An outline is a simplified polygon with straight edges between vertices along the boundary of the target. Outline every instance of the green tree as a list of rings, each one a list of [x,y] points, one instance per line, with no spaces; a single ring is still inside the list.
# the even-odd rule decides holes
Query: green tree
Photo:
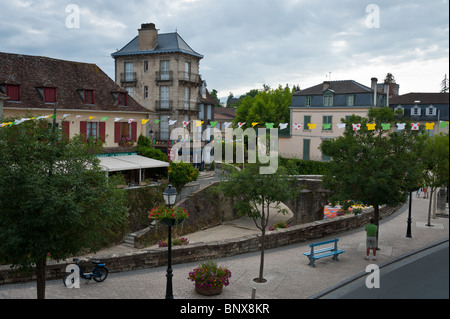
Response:
[[[59,129],[51,130],[45,121],[30,120],[20,124],[0,129],[0,221],[0,261],[22,269],[32,270],[36,265],[37,285],[37,298],[45,299],[46,260],[49,253],[53,259],[61,260],[77,254],[83,249],[96,251],[111,238],[113,229],[122,227],[126,221],[126,194],[117,188],[113,180],[107,178],[104,171],[99,167],[99,160],[95,156],[102,144],[95,141],[83,142],[81,135],[69,140]]]
[[[184,185],[190,182],[198,180],[199,171],[192,166],[191,164],[182,162],[176,163],[171,161],[169,169],[169,183],[173,185],[177,190],[178,193],[180,193]]]
[[[449,136],[442,133],[429,138],[426,142],[423,148],[421,148],[421,157],[425,165],[422,177],[424,182],[424,185],[430,187],[430,193],[428,217],[428,226],[431,226],[431,209],[433,197],[437,198],[435,193],[438,187],[446,186],[449,182]]]
[[[236,112],[236,116],[233,122],[236,124],[239,122],[247,122],[246,127],[251,127],[252,122],[259,122],[262,127],[264,123],[275,123],[276,126],[280,123],[289,123],[290,117],[289,107],[292,101],[292,91],[287,85],[284,89],[281,85],[276,89],[271,89],[266,86],[263,90],[259,91],[255,94],[247,94],[238,106]],[[248,93],[255,93],[251,91]]]
[[[281,202],[288,199],[295,194],[295,190],[292,185],[293,181],[286,173],[285,168],[279,167],[276,173],[272,174],[259,174],[261,164],[255,163],[246,165],[244,169],[238,170],[231,166],[228,166],[228,171],[226,179],[220,183],[219,188],[228,196],[234,200],[238,215],[252,218],[257,228],[261,229],[261,257],[260,262],[259,277],[254,279],[257,282],[266,282],[263,277],[265,242],[265,235],[268,224],[270,209],[270,205],[275,204],[278,211],[284,214],[287,212],[279,207]]]
[[[328,167],[323,177],[323,186],[333,192],[332,201],[354,200],[374,207],[374,214],[375,224],[378,225],[379,217],[379,205],[385,205],[394,206],[405,202],[411,188],[417,186],[420,177],[421,165],[418,156],[418,151],[423,142],[423,136],[420,131],[412,131],[409,124],[406,129],[401,131],[394,131],[394,113],[392,109],[386,107],[382,108],[370,108],[368,118],[353,116],[347,121],[341,120],[347,124],[344,135],[333,140],[325,140],[320,147],[323,153],[331,157]],[[369,130],[365,124],[376,123],[376,130]],[[361,130],[352,129],[352,123],[361,123]],[[383,130],[381,124],[391,124],[392,130]]]

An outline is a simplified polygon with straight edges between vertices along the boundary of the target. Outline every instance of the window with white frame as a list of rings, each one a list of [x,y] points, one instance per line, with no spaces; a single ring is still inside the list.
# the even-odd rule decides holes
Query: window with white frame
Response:
[[[427,107],[426,112],[426,116],[432,116],[436,115],[436,109],[433,105],[429,105],[431,106]]]
[[[411,110],[411,115],[414,116],[420,116],[421,114],[421,110],[418,105],[415,105]]]

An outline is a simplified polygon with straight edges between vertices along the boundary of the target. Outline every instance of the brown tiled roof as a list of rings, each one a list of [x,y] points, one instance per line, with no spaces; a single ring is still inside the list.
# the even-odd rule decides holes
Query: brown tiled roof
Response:
[[[150,112],[128,95],[128,106],[118,106],[113,96],[112,92],[126,92],[95,64],[67,61],[44,57],[5,53],[0,52],[0,84],[20,84],[21,102],[7,102],[3,106],[28,109],[34,108],[53,109],[53,104],[45,103],[36,88],[45,86],[46,87],[57,87],[57,108],[62,110],[69,109],[90,110],[124,112]],[[87,89],[95,91],[95,105],[85,105],[77,90]]]
[[[433,104],[449,104],[449,93],[410,93],[391,98],[389,101],[390,104],[398,104],[413,105],[428,104],[426,105]]]
[[[217,120],[233,120],[236,116],[236,110],[233,108],[216,107],[214,110],[214,119]]]

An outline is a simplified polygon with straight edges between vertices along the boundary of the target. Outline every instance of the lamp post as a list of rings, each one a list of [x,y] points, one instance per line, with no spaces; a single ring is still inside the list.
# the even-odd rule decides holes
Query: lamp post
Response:
[[[172,227],[176,222],[176,220],[171,220],[166,224],[168,227],[168,265],[166,277],[167,278],[166,287],[166,294],[165,299],[173,299],[172,279],[173,275],[172,273],[173,271],[171,265],[171,231]],[[176,198],[178,194],[175,188],[172,187],[172,185],[168,185],[168,187],[164,190],[163,195],[164,200],[166,205],[171,206],[175,205]]]
[[[412,220],[411,216],[412,200],[412,190],[410,190],[409,195],[409,207],[407,223],[407,230],[406,237],[410,238],[412,237],[411,232],[411,226]]]

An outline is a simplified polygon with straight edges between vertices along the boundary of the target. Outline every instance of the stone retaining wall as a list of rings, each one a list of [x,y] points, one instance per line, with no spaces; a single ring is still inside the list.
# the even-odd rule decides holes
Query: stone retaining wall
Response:
[[[294,226],[289,228],[266,233],[266,249],[274,248],[312,240],[324,237],[355,229],[364,226],[373,215],[373,209],[368,209],[358,216],[351,214]],[[257,251],[260,249],[260,235],[249,235],[241,238],[205,243],[197,243],[184,246],[175,246],[172,250],[172,264],[178,264],[225,257]],[[100,260],[105,261],[111,273],[147,268],[167,266],[167,248],[157,248],[113,255],[102,256]],[[0,266],[0,284],[14,283],[35,280],[35,275],[28,275],[11,270],[9,266]],[[49,261],[47,268],[47,279],[62,278],[66,267],[70,262],[61,262]],[[385,207],[380,208],[380,219],[389,216],[398,210],[401,206],[393,208]],[[87,265],[91,268],[90,260],[80,262],[80,266]]]

